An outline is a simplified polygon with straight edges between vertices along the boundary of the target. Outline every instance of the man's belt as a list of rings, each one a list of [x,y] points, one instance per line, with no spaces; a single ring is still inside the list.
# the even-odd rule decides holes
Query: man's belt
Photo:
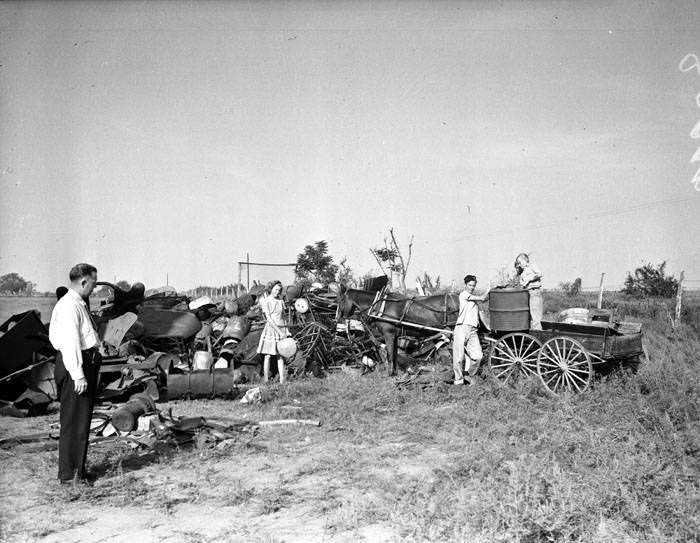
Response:
[[[98,363],[101,358],[97,346],[91,348],[80,351],[82,352],[83,360],[88,363]]]

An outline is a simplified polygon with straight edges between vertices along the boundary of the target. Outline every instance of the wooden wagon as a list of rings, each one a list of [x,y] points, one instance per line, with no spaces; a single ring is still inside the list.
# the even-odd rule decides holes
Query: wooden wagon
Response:
[[[522,377],[538,376],[545,388],[554,395],[565,391],[580,392],[589,388],[595,372],[619,364],[635,367],[644,353],[640,323],[611,323],[603,321],[584,324],[542,321],[542,330],[532,330],[502,334],[492,333],[486,339],[491,344],[488,356],[488,363],[492,376],[502,384],[510,383]]]

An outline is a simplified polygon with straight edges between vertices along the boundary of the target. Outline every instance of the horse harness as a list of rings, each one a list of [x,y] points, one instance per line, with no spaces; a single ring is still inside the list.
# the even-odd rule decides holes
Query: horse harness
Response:
[[[447,315],[458,313],[458,310],[448,311],[448,298],[453,294],[445,293],[443,299],[443,307],[442,311],[434,308],[417,300],[415,296],[407,299],[400,317],[397,324],[403,324],[411,306],[415,304],[420,307],[436,313],[441,311],[443,318],[443,327],[455,326],[456,322],[450,322]],[[374,300],[367,311],[367,316],[372,318],[381,319],[385,312],[386,304],[387,301],[402,301],[400,300],[392,300],[385,291],[385,288],[376,293]],[[375,313],[371,312],[375,307],[379,303],[379,311]]]

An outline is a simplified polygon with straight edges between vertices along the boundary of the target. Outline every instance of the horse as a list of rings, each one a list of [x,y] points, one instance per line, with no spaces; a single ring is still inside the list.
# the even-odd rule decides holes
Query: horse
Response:
[[[399,333],[418,338],[423,338],[433,335],[438,331],[454,327],[459,309],[458,295],[450,294],[416,297],[407,297],[392,293],[381,293],[352,289],[341,289],[337,296],[338,307],[336,315],[337,319],[347,318],[354,314],[369,321],[381,334],[386,346],[388,361],[388,371],[390,376],[396,375],[398,363],[397,348],[397,337]]]

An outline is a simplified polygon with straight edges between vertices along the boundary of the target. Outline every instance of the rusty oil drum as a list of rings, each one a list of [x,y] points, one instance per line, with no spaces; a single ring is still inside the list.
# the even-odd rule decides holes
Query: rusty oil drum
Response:
[[[248,318],[244,316],[233,316],[229,318],[227,325],[222,333],[223,338],[232,338],[238,340],[240,343],[250,330],[250,322]]]
[[[528,290],[517,288],[492,289],[489,294],[489,305],[490,327],[493,331],[500,332],[506,332],[525,331],[529,329],[530,320],[529,303],[529,294]]]

